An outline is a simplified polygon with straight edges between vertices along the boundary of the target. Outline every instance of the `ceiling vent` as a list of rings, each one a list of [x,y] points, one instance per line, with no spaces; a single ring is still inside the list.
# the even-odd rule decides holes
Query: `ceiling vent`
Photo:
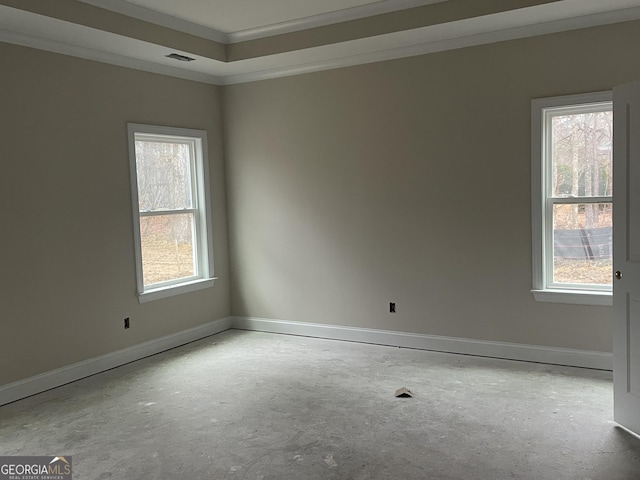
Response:
[[[170,53],[172,54],[166,55],[166,57],[177,60],[187,62],[193,61],[196,59],[194,58],[193,58],[175,53]]]

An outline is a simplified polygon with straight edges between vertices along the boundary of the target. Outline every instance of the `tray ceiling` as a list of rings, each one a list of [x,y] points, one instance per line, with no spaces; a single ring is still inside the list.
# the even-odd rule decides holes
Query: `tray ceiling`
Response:
[[[0,41],[16,44],[147,71],[221,85],[247,82],[362,64],[575,29],[640,19],[640,0],[495,0],[489,1],[463,0],[284,0],[59,0],[53,3],[38,0],[0,0]],[[182,62],[166,57],[173,53],[193,58],[191,62]]]

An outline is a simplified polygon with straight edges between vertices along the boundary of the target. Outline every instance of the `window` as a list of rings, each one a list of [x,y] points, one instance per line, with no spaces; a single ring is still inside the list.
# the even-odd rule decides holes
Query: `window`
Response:
[[[137,283],[140,302],[152,300],[212,286],[214,281],[211,236],[210,206],[206,131],[133,124],[128,124],[134,225]]]
[[[612,280],[613,110],[611,92],[532,100],[532,221],[533,243],[533,293],[537,301],[584,304],[611,305]]]

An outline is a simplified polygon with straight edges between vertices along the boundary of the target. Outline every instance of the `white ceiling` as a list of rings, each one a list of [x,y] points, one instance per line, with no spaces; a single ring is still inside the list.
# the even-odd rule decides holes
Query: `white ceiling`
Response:
[[[374,3],[387,4],[393,3],[393,0],[126,0],[127,2],[226,33],[229,33],[277,24]]]
[[[285,33],[417,7],[445,2],[449,0],[78,0],[102,8],[143,20],[184,31],[225,43],[232,43]]]
[[[76,20],[69,21],[2,4],[0,0],[0,41],[147,71],[214,84],[223,85],[281,77],[399,58],[581,28],[640,19],[640,0],[559,0],[534,6],[468,18],[414,28],[338,42],[328,41],[315,46],[284,49],[281,53],[272,53],[228,61],[181,50],[167,40],[146,41],[134,35],[119,34],[86,25]],[[306,29],[448,0],[216,0],[80,0],[92,5],[224,44]],[[194,58],[194,62],[181,62],[168,59],[166,55],[174,52]],[[15,0],[6,1],[15,6]]]

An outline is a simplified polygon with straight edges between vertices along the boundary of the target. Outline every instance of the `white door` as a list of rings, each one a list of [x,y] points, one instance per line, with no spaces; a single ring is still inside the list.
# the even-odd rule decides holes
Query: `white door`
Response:
[[[613,347],[614,367],[614,420],[624,427],[640,435],[640,82],[619,86],[614,89],[614,270],[614,343]]]

